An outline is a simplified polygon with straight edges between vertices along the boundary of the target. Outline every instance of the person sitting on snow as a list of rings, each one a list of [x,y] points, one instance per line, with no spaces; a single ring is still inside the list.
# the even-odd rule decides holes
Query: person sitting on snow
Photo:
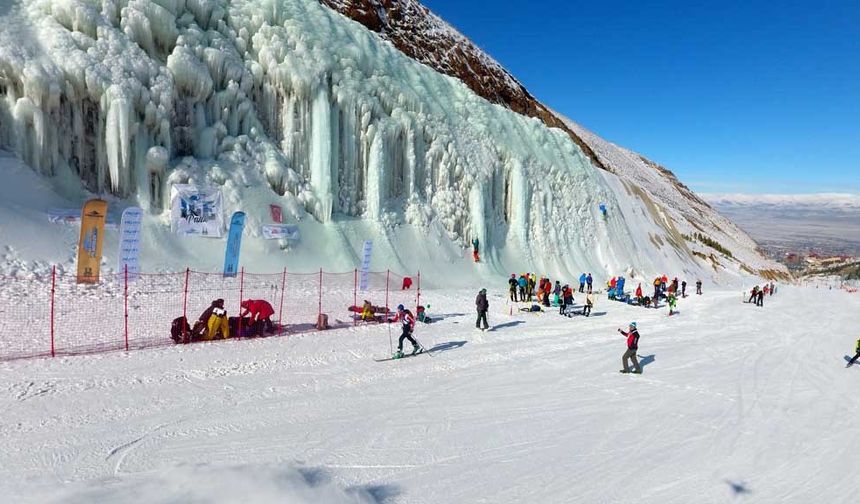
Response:
[[[374,311],[372,304],[369,300],[364,300],[360,316],[360,319],[365,322],[374,320],[375,316]]]
[[[228,339],[230,336],[229,323],[223,299],[217,299],[207,311],[210,313],[207,323],[207,331],[203,338],[204,340],[209,341],[215,339],[219,332],[222,339]]]
[[[249,300],[241,302],[240,318],[250,317],[248,327],[252,329],[252,334],[259,336],[263,336],[265,332],[275,333],[275,327],[271,319],[274,311],[270,303],[264,300]]]

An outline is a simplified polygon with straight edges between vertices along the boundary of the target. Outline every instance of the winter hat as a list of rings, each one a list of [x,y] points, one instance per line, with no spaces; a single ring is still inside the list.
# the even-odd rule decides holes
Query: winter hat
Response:
[[[487,290],[484,288],[482,288],[479,292],[482,294],[486,294]]]
[[[630,325],[630,327],[636,329],[637,327],[637,326],[636,322],[631,322]]]
[[[400,306],[399,304],[397,308],[398,310],[399,311],[403,311],[405,309],[404,305],[400,304]]]

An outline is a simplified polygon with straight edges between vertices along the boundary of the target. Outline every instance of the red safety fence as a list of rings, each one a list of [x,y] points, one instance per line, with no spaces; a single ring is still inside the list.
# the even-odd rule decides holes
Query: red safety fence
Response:
[[[214,300],[224,299],[224,307],[231,318],[230,337],[259,336],[257,327],[245,327],[247,319],[239,318],[242,300],[265,300],[271,305],[273,326],[261,335],[279,336],[316,331],[322,314],[327,316],[327,328],[339,328],[382,321],[395,305],[403,304],[415,311],[420,301],[420,273],[408,278],[391,272],[368,272],[366,289],[361,289],[361,272],[332,273],[321,270],[314,273],[292,273],[286,270],[269,274],[248,273],[243,270],[235,277],[189,270],[175,273],[143,274],[130,278],[125,274],[103,275],[96,284],[77,283],[77,276],[58,272],[55,267],[50,275],[25,277],[0,277],[0,361],[37,357],[89,354],[172,345],[171,328],[175,319],[185,317],[190,327],[194,325]],[[375,307],[376,317],[368,321],[362,320],[350,307],[361,307],[366,300]],[[180,342],[185,343],[194,339],[184,330]],[[411,290],[402,289],[406,283],[412,283]]]

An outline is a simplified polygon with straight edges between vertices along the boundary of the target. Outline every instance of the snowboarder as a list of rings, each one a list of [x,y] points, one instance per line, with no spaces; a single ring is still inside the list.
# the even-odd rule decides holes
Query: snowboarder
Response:
[[[634,368],[632,372],[635,374],[641,374],[642,372],[641,368],[637,359],[638,342],[640,336],[638,332],[636,322],[630,322],[628,333],[618,328],[618,332],[627,338],[627,349],[622,358],[623,369],[619,371],[622,373],[631,373],[630,369],[628,365],[628,358],[632,363]]]
[[[579,279],[579,291],[580,293],[584,293],[585,285],[587,280],[587,276],[586,273],[582,273]]]
[[[677,299],[674,294],[670,294],[668,297],[669,315],[670,316],[674,315],[677,304]]]
[[[487,298],[487,293],[486,289],[481,289],[476,298],[476,305],[477,313],[476,328],[479,329],[485,330],[489,329],[487,318],[487,313],[489,308],[489,304]],[[481,327],[481,323],[483,323],[483,328]]]
[[[586,317],[590,317],[591,312],[594,305],[594,297],[593,293],[588,293],[586,296],[586,300],[584,305],[582,314],[586,316]]]
[[[413,346],[412,355],[418,354],[421,350],[421,348],[412,336],[412,332],[414,331],[415,321],[414,317],[410,311],[408,310],[402,304],[397,307],[397,313],[394,318],[389,321],[392,322],[401,322],[402,329],[402,333],[399,339],[398,349],[392,358],[397,359],[404,357],[403,351],[402,351],[404,340],[408,339]]]
[[[850,359],[846,366],[846,368],[852,366],[860,357],[860,339],[858,339],[856,345],[856,352],[853,358]]]
[[[687,283],[685,279],[681,284],[681,296],[682,298],[686,298],[687,297],[686,292]]]
[[[271,319],[275,312],[270,303],[264,300],[253,300],[249,299],[241,302],[240,318],[250,317],[248,326],[251,330],[251,334],[262,337],[265,332],[275,333],[275,326]]]
[[[509,286],[509,292],[511,301],[516,303],[518,301],[517,296],[518,282],[515,274],[511,274],[511,278],[508,280]]]
[[[587,290],[588,292],[592,292],[593,280],[592,274],[590,273],[589,272],[586,278]]]
[[[702,295],[702,282],[701,280],[697,280],[696,283],[696,294],[698,295]]]

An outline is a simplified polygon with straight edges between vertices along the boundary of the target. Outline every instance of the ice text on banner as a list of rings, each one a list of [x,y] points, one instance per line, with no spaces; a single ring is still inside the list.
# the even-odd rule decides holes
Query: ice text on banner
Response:
[[[99,279],[105,221],[108,203],[100,199],[93,199],[86,202],[82,209],[80,239],[79,238],[78,255],[77,283],[98,283]]]
[[[118,254],[118,273],[123,274],[127,271],[128,281],[133,282],[138,278],[140,271],[140,255],[141,239],[140,234],[143,215],[143,210],[139,207],[130,207],[122,212],[120,231],[120,240]]]
[[[171,191],[171,223],[173,231],[181,235],[198,236],[204,236],[218,238],[222,236],[224,224],[222,192],[217,188],[200,187],[184,184],[173,184]]]
[[[238,211],[233,214],[231,219],[225,255],[224,272],[224,277],[235,277],[238,271],[240,248],[245,222],[245,212]]]

